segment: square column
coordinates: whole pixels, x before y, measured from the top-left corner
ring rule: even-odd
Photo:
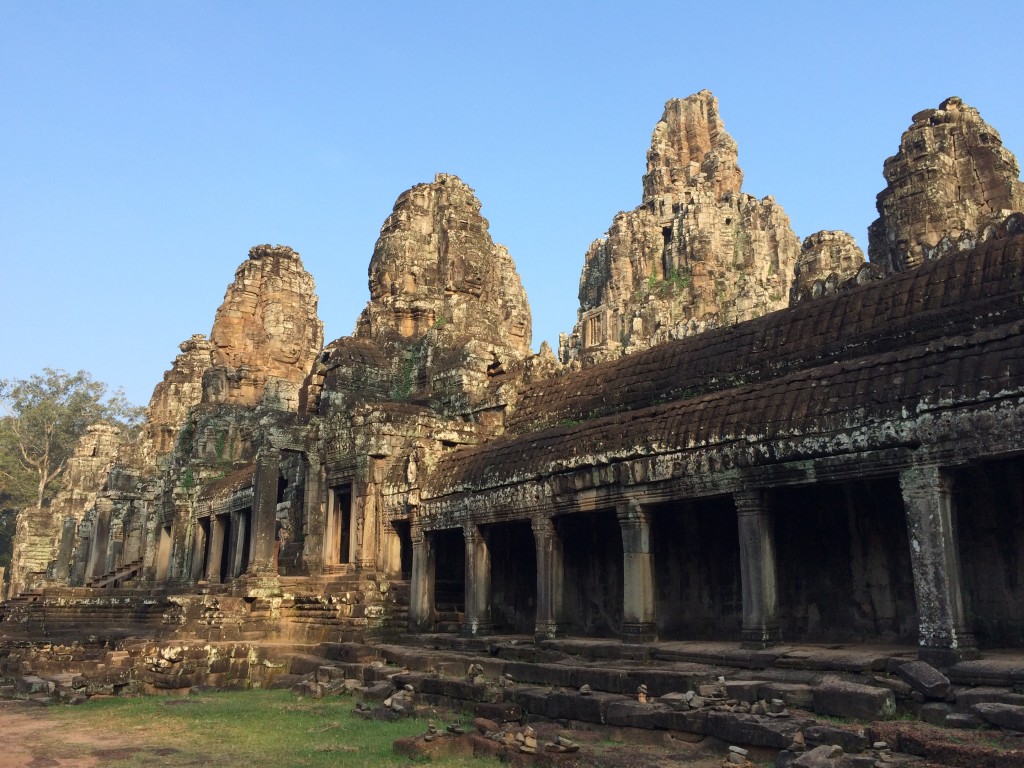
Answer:
[[[435,573],[434,550],[428,534],[423,531],[419,524],[413,523],[411,527],[412,553],[412,572],[410,588],[409,629],[413,632],[430,632],[434,626]]]
[[[464,636],[493,634],[493,625],[490,614],[490,605],[491,559],[489,547],[484,536],[477,525],[466,525],[463,530],[465,545],[465,617],[461,631]]]
[[[212,584],[221,583],[220,574],[226,530],[226,515],[212,515],[209,551],[206,567],[206,580]]]
[[[274,543],[276,536],[278,482],[280,467],[280,455],[275,451],[262,454],[257,458],[254,479],[254,494],[250,530],[239,535],[248,534],[250,554],[248,572],[251,576],[276,578],[274,551]]]
[[[624,588],[623,597],[623,641],[628,642],[649,642],[657,639],[656,610],[656,580],[653,557],[650,545],[650,531],[651,515],[635,500],[618,505],[616,512],[622,535]]]
[[[537,603],[535,633],[537,639],[551,639],[564,633],[563,618],[563,554],[562,541],[550,517],[541,517],[530,520],[535,541],[537,569]]]
[[[330,498],[325,495],[326,483],[326,471],[323,465],[308,454],[304,454],[305,468],[304,509],[302,534],[304,538],[303,563],[310,574],[320,572],[324,563],[324,544],[327,516],[327,506]]]
[[[936,467],[917,467],[900,472],[900,483],[907,522],[919,623],[919,658],[942,666],[978,656],[975,640],[967,628],[962,593],[961,572],[955,527],[955,513],[952,496],[951,478]]]
[[[778,621],[778,600],[773,519],[764,490],[755,489],[736,493],[733,497],[737,512],[740,550],[743,611],[743,622],[741,636],[742,646],[746,648],[764,648],[781,642],[781,632]]]

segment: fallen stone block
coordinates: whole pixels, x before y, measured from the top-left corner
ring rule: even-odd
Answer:
[[[608,725],[646,729],[659,729],[659,717],[675,711],[666,705],[653,704],[627,700],[620,700],[608,703],[605,715],[605,721]],[[585,701],[592,701],[594,697],[578,697]]]
[[[950,690],[950,680],[944,675],[925,661],[916,660],[898,666],[897,674],[915,690],[930,698],[937,699],[945,699]]]
[[[389,682],[379,682],[371,685],[355,689],[353,692],[357,700],[371,702],[382,702],[386,699],[391,696],[394,691],[394,687]]]
[[[1024,732],[1024,706],[991,702],[974,704],[971,708],[971,713],[980,717],[989,723],[1003,729]]]
[[[767,682],[761,685],[760,695],[767,699],[781,699],[789,707],[809,710],[813,708],[813,688],[810,684],[799,683]]]
[[[53,692],[55,685],[52,681],[45,680],[39,677],[31,675],[28,675],[15,678],[15,688],[19,693],[26,694],[44,693],[48,694]]]
[[[968,712],[974,704],[986,702],[1020,705],[1024,705],[1024,694],[1014,693],[1004,688],[982,686],[958,691],[956,697],[956,707],[958,711]]]
[[[578,693],[560,692],[553,692],[547,696],[546,717],[555,720],[574,720],[593,723],[604,723],[607,708],[611,702],[621,701],[621,697],[614,694],[603,693],[584,695]]]
[[[838,745],[847,753],[860,753],[869,747],[869,740],[862,729],[854,730],[828,725],[814,725],[803,729],[804,739],[809,746],[832,745]]]
[[[918,718],[922,721],[934,725],[940,726],[944,725],[947,717],[955,711],[953,705],[943,702],[930,702],[922,705],[918,711]]]
[[[843,753],[842,748],[834,745],[822,745],[808,751],[801,756],[789,763],[790,768],[837,768],[837,758],[841,757]]]
[[[838,680],[833,680],[821,684],[813,689],[813,708],[816,713],[831,716],[871,720],[892,718],[896,711],[894,695],[891,690]]]
[[[709,711],[706,716],[706,733],[732,744],[767,747],[778,749],[784,749],[793,743],[795,736],[808,721],[801,718],[772,718],[765,716],[717,711]]]
[[[522,720],[522,708],[517,704],[510,702],[479,702],[474,707],[474,716],[502,723]]]

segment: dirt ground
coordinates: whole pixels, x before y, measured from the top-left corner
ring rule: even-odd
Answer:
[[[53,709],[30,702],[0,699],[0,768],[97,768],[113,761],[134,758],[141,764],[160,765],[177,750],[148,743],[143,735],[111,729],[99,729],[92,725],[77,724],[73,718],[55,717]],[[622,766],[629,768],[652,768],[656,766],[676,766],[690,768],[720,768],[723,764],[723,754],[710,754],[706,746],[681,742],[673,744],[624,745],[596,744],[600,736],[588,733],[582,740],[590,747],[589,764],[595,768]],[[199,764],[212,765],[207,759]]]
[[[149,752],[155,756],[165,752],[167,748],[155,748],[138,741],[137,737],[123,733],[99,731],[93,728],[82,727],[63,719],[58,723],[49,708],[30,702],[0,699],[0,768],[91,768],[102,765],[114,758],[122,758],[134,752]]]

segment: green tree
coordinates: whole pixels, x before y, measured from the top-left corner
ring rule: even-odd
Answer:
[[[90,425],[101,421],[131,429],[141,421],[142,410],[129,403],[121,389],[109,395],[107,384],[95,380],[84,370],[72,375],[63,370],[47,369],[27,379],[0,380],[0,407],[4,411],[0,420],[0,493],[10,496],[15,506],[41,506],[52,497],[78,440]]]
[[[90,424],[104,421],[128,428],[134,428],[141,421],[143,410],[129,403],[121,389],[109,394],[107,384],[95,380],[86,371],[71,374],[59,369],[45,368],[43,372],[24,379],[0,379],[0,565],[6,554],[4,536],[13,532],[13,518],[17,511],[27,506],[42,506],[52,498],[78,440]]]

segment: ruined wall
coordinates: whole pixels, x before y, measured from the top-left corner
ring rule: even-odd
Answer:
[[[902,135],[898,153],[885,161],[883,172],[888,186],[877,196],[878,219],[869,227],[869,259],[895,272],[919,266],[925,258],[925,249],[933,247],[945,236],[955,240],[962,232],[973,233],[992,220],[1002,220],[1011,212],[1024,210],[1024,185],[1020,180],[1020,168],[1014,155],[1002,145],[999,133],[982,119],[977,109],[966,105],[959,97],[949,97],[936,109],[926,109],[914,115],[912,126]]]
[[[717,100],[709,91],[703,91],[687,98],[670,100],[652,135],[642,204],[631,212],[617,214],[605,239],[594,242],[587,253],[580,281],[578,321],[571,335],[563,339],[558,353],[563,362],[577,361],[584,366],[717,326],[731,325],[785,307],[800,246],[787,217],[771,196],[759,200],[741,191],[742,173],[737,164],[737,148],[720,119]]]
[[[297,411],[299,390],[323,344],[323,326],[317,315],[317,299],[313,278],[304,269],[298,253],[285,246],[260,245],[250,249],[249,258],[239,267],[216,315],[209,339],[213,347],[213,365],[203,377],[203,402],[267,406],[287,411]]]

